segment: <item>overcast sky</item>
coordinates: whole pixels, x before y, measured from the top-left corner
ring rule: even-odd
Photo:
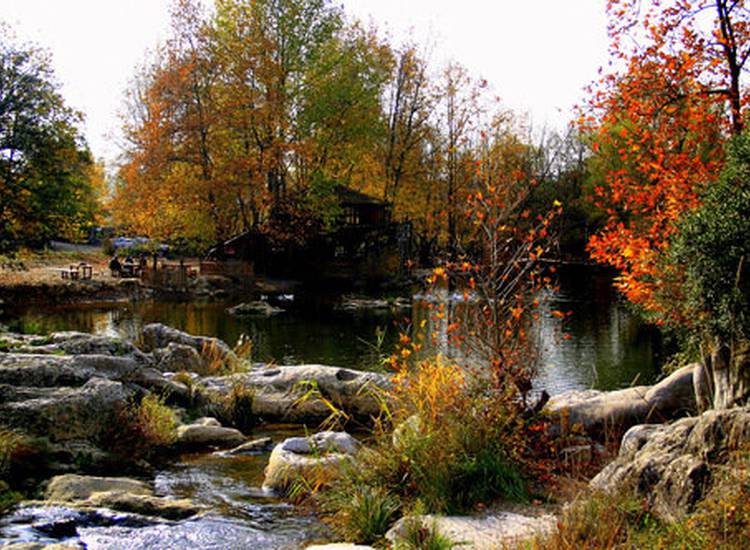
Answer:
[[[528,3],[512,0],[342,0],[348,15],[372,21],[398,41],[407,36],[432,45],[432,60],[436,65],[450,60],[461,62],[477,76],[487,79],[507,106],[529,113],[534,124],[560,127],[567,120],[571,106],[582,99],[582,88],[596,77],[596,69],[606,62],[605,0],[534,0]],[[113,161],[119,152],[113,140],[119,125],[117,115],[122,103],[123,92],[135,67],[144,56],[144,52],[165,38],[168,30],[168,0],[0,0],[0,19],[9,24],[20,39],[33,41],[52,51],[54,68],[67,102],[86,115],[85,134],[95,155]]]

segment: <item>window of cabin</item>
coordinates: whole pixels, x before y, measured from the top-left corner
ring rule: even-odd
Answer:
[[[348,225],[359,225],[360,223],[359,211],[352,207],[345,207],[345,220]]]

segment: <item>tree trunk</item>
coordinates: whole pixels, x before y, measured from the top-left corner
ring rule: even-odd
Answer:
[[[716,409],[724,409],[747,404],[750,393],[750,341],[744,340],[726,343],[716,339],[711,352],[704,355],[702,367],[704,373],[697,373],[694,380],[706,380],[695,384],[698,403],[701,408],[710,405]]]

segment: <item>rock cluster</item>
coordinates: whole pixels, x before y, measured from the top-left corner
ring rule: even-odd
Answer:
[[[591,480],[591,486],[596,489],[612,492],[630,488],[646,499],[656,514],[669,521],[674,521],[689,513],[710,487],[713,468],[727,459],[729,453],[742,447],[750,438],[750,408],[737,408],[726,410],[711,410],[697,417],[684,418],[667,425],[637,425],[628,430],[623,438],[618,457]]]
[[[571,426],[578,424],[591,436],[598,437],[621,434],[631,426],[649,422],[664,422],[697,412],[693,380],[696,365],[689,365],[680,369],[654,386],[642,386],[607,392],[594,390],[570,391],[552,397],[547,405],[547,410],[561,419],[561,423]]]

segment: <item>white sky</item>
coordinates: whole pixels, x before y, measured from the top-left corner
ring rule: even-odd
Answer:
[[[405,37],[432,44],[432,61],[437,64],[450,60],[461,62],[477,76],[487,79],[507,106],[529,113],[534,124],[561,127],[567,120],[571,106],[581,100],[584,86],[595,78],[597,68],[607,62],[604,0],[339,0],[349,14],[375,23],[397,41]],[[68,104],[86,115],[84,131],[94,155],[113,162],[118,152],[114,140],[119,124],[117,113],[122,104],[123,93],[134,69],[144,57],[144,53],[166,37],[169,23],[168,10],[169,0],[0,0],[0,19],[8,23],[21,40],[31,40],[52,51],[55,71]]]

